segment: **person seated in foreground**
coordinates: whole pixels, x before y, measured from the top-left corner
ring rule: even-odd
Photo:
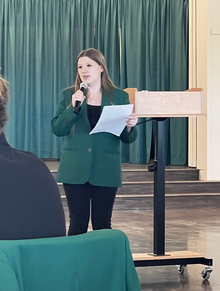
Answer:
[[[26,239],[65,236],[66,234],[65,218],[60,195],[56,182],[46,165],[35,155],[29,152],[17,150],[11,147],[8,143],[5,136],[5,126],[7,119],[6,107],[8,99],[8,94],[7,81],[0,76],[0,240],[5,240]]]

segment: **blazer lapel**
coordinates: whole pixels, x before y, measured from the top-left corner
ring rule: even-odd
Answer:
[[[113,104],[110,99],[110,95],[109,97],[107,93],[104,89],[102,95],[102,101],[101,106],[103,111],[103,107],[106,106],[113,105]]]
[[[87,114],[87,103],[85,99],[83,103],[81,106],[82,114],[85,121],[88,126],[90,127],[90,125]]]

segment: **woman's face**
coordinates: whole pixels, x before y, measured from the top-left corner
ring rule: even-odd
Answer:
[[[103,72],[101,65],[100,65],[88,57],[84,56],[86,57],[83,57],[79,58],[78,63],[78,73],[82,82],[86,83],[89,86],[101,86],[101,72]]]

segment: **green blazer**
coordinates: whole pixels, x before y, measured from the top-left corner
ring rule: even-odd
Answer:
[[[59,168],[57,175],[57,181],[70,184],[83,184],[87,182],[96,186],[117,187],[121,186],[121,165],[120,140],[125,143],[130,143],[134,142],[137,136],[137,131],[135,127],[128,134],[126,126],[125,128],[119,137],[109,133],[98,133],[90,135],[91,127],[87,115],[87,106],[85,101],[84,101],[77,116],[73,111],[74,109],[71,103],[72,95],[75,91],[73,86],[62,90],[62,99],[59,104],[56,114],[52,121],[52,129],[55,135],[59,136],[64,138]],[[128,94],[121,89],[115,88],[110,96],[105,90],[102,95],[102,108],[107,105],[116,105],[129,104]]]

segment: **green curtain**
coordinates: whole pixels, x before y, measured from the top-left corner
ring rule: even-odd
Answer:
[[[90,47],[94,47],[100,50],[105,56],[110,75],[114,83],[121,88],[135,87],[139,90],[187,90],[188,70],[188,0],[66,0],[1,0],[0,7],[0,61],[1,73],[10,83],[10,100],[8,106],[9,120],[6,130],[6,135],[11,145],[19,149],[26,150],[33,152],[42,158],[58,158],[60,154],[62,139],[56,137],[52,134],[50,124],[60,98],[60,93],[62,89],[74,83],[76,74],[76,57],[81,50]],[[164,123],[164,133],[165,159],[167,164],[177,164],[182,165],[187,163],[187,118],[171,118]],[[154,124],[149,122],[138,125],[139,139],[133,144],[128,146],[122,145],[122,161],[134,163],[148,163],[154,134]]]
[[[160,91],[180,91],[188,89],[188,1],[180,0],[154,0],[136,1],[128,0],[123,2],[122,13],[122,72],[121,87],[135,87],[139,90]],[[179,165],[183,165],[187,164],[187,154],[188,118],[171,118],[164,122],[164,153],[166,164]],[[126,148],[126,159],[132,162],[145,163],[149,162],[152,143],[152,136],[154,139],[155,123],[151,121],[139,126],[139,131],[138,140],[133,144]]]

